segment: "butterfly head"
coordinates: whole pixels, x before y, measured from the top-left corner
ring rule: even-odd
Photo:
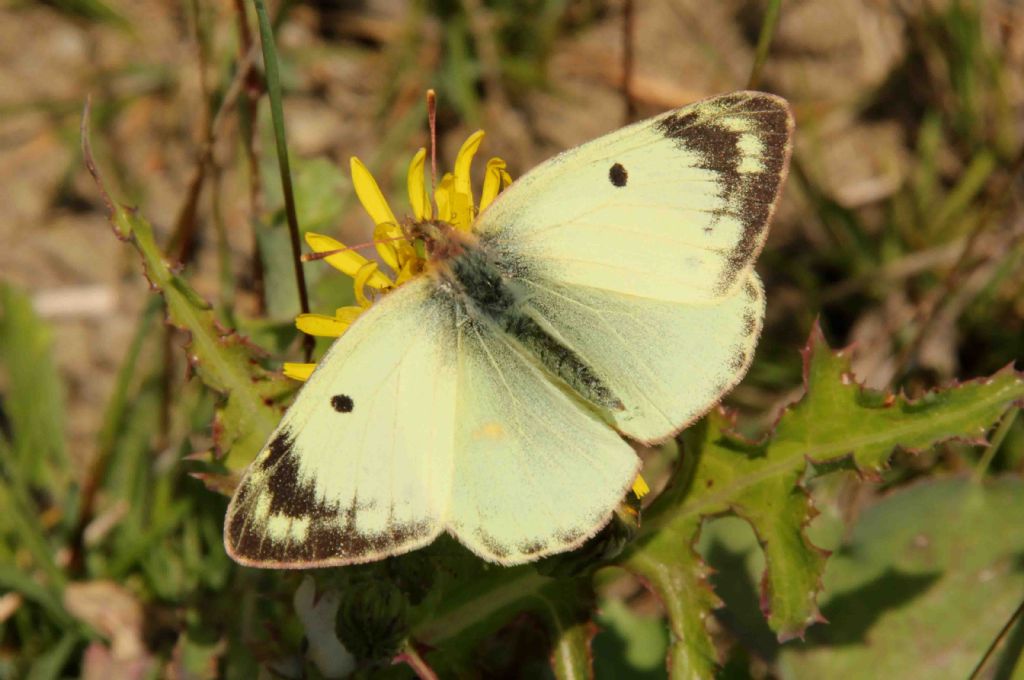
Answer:
[[[415,221],[405,228],[406,236],[410,241],[422,242],[428,259],[433,262],[445,261],[462,253],[473,238],[471,233],[460,230],[454,225],[446,221],[437,219]]]

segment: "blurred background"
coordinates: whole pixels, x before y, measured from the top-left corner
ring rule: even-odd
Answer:
[[[84,101],[92,96],[92,143],[111,192],[152,220],[158,240],[203,297],[269,352],[270,362],[302,360],[291,319],[298,312],[254,14],[247,0],[7,0],[0,16],[0,432],[21,431],[17,449],[25,496],[0,500],[32,509],[29,533],[1,518],[0,677],[21,677],[35,657],[49,660],[38,678],[92,672],[129,657],[139,673],[156,655],[168,660],[169,678],[209,672],[223,648],[197,594],[222,588],[232,567],[215,550],[223,501],[179,470],[182,455],[210,449],[211,396],[189,383],[180,338],[164,330],[159,302],[146,286],[137,254],[112,234],[100,195],[83,165],[79,128]],[[784,3],[756,86],[790,99],[798,122],[791,176],[758,269],[769,293],[766,328],[750,375],[730,397],[750,435],[763,430],[800,393],[800,349],[817,317],[833,347],[850,345],[858,381],[915,395],[951,381],[987,375],[1024,356],[1024,5],[996,0],[790,0]],[[423,92],[436,88],[441,166],[448,167],[464,137],[479,127],[487,130],[482,155],[504,157],[514,178],[552,154],[639,118],[748,85],[770,3],[753,0],[637,0],[627,22],[623,0],[327,0],[271,2],[281,63],[285,117],[302,227],[355,243],[368,240],[373,226],[354,198],[347,168],[350,155],[366,161],[399,213],[404,209],[406,163],[426,140]],[[625,677],[659,677],[665,644],[658,603],[619,584],[615,601],[603,608],[610,634],[599,645]],[[63,605],[25,595],[26,536],[37,529],[58,570],[83,557],[59,541],[86,518],[85,543],[104,547],[94,555],[126,589],[104,582]],[[721,621],[723,645],[742,674],[799,673],[800,657],[787,659],[758,617]],[[951,444],[916,457],[901,454],[881,489],[900,486],[929,473],[961,471],[971,459],[966,446]],[[753,537],[723,523],[718,544],[704,537],[721,573],[758,573]],[[849,480],[822,490],[837,526],[849,525],[880,488]],[[329,310],[352,299],[349,281],[308,264],[314,311]],[[1010,425],[994,471],[1019,475],[1024,469],[1024,422]],[[67,613],[122,632],[98,649],[67,633]],[[756,592],[739,586],[721,593],[756,614]],[[196,629],[186,645],[177,632]]]

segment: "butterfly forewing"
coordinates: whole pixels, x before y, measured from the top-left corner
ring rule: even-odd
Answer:
[[[230,506],[225,525],[225,542],[230,554],[243,563],[284,568],[337,565],[371,561],[417,548],[431,542],[444,528],[449,506],[455,414],[456,365],[453,309],[428,279],[419,279],[388,295],[362,316],[329,350],[243,479]]]
[[[536,168],[505,192],[480,219],[481,236],[508,265],[509,276],[526,290],[524,307],[590,367],[598,379],[621,399],[624,409],[608,409],[605,416],[622,433],[648,443],[663,440],[702,415],[742,378],[750,364],[762,324],[764,305],[762,286],[751,267],[764,242],[789,161],[793,120],[785,100],[765,93],[740,92],[699,102],[623,129],[569,151]]]
[[[731,295],[762,247],[789,160],[793,122],[787,103],[777,96],[756,92],[740,92],[699,102],[628,127],[568,151],[537,167],[511,186],[478,220],[479,232],[517,257],[529,275],[553,281],[676,302],[702,302]]]

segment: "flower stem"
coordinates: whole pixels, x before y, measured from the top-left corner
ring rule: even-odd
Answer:
[[[781,0],[771,0],[767,8],[757,43],[754,62],[747,85],[747,89],[756,89],[760,83],[761,73],[768,56],[769,49],[777,27],[781,6]]]
[[[261,42],[263,53],[267,89],[271,110],[287,220],[291,241],[293,260],[301,312],[309,313],[308,295],[302,267],[299,229],[287,150],[283,113],[282,96],[276,49],[274,43],[272,27],[263,0],[254,0],[259,23]],[[306,361],[311,359],[315,340],[310,336],[304,336],[304,345]]]
[[[406,663],[414,672],[420,680],[438,680],[438,676],[417,651],[414,646],[410,641],[406,641],[400,653],[394,660],[395,663]]]

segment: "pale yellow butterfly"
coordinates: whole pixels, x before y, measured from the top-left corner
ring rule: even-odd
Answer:
[[[430,255],[426,271],[382,298],[333,344],[241,481],[229,508],[224,530],[227,550],[237,562],[262,567],[299,568],[368,562],[426,546],[444,530],[485,560],[512,566],[578,547],[603,527],[638,475],[639,459],[622,435],[646,444],[664,441],[701,416],[743,377],[751,361],[764,316],[763,288],[752,266],[764,243],[789,162],[793,121],[785,100],[760,92],[739,92],[701,101],[619,130],[554,157],[515,182],[478,217],[470,234],[436,221],[411,226],[410,232],[425,241]]]

